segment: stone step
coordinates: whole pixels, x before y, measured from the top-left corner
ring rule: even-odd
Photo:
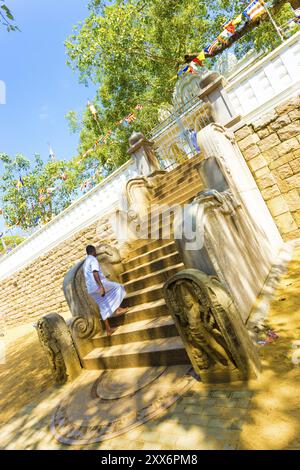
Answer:
[[[124,306],[129,307],[135,306],[140,304],[157,300],[163,298],[163,287],[164,283],[160,283],[158,284],[146,287],[131,293],[128,293],[126,297],[123,302]]]
[[[124,284],[127,294],[129,294],[136,291],[149,286],[155,285],[159,283],[165,283],[171,276],[180,271],[184,269],[184,265],[181,261],[180,263],[172,266],[169,266],[160,270],[151,272],[148,274],[135,279],[129,281]]]
[[[141,277],[160,270],[173,265],[179,264],[182,261],[178,252],[171,252],[164,256],[138,266],[121,274],[121,281],[125,283],[131,280],[137,279]]]
[[[160,206],[164,205],[164,204],[172,206],[176,204],[180,204],[192,195],[196,196],[198,193],[204,189],[204,185],[202,183],[200,179],[193,182],[193,183],[180,188],[169,193],[165,196],[160,198],[153,199],[151,202],[152,206],[154,204]],[[151,211],[152,214],[155,214],[157,212],[161,212],[159,208],[155,210],[154,207]]]
[[[190,362],[181,339],[178,335],[170,338],[162,338],[117,345],[106,347],[96,348],[83,358],[83,367],[89,370],[117,369],[122,368],[172,365],[181,364],[187,364]]]
[[[147,246],[151,247],[153,242],[149,241],[150,240],[145,240],[144,253],[133,257],[129,259],[123,263],[124,265],[125,273],[130,270],[144,265],[160,258],[176,252],[176,247],[174,241],[166,240],[161,240],[159,239],[154,241],[155,248],[151,250],[147,251]]]
[[[154,196],[151,202],[154,203],[160,203],[161,200],[173,194],[176,195],[177,192],[181,191],[194,184],[198,183],[202,184],[202,181],[198,173],[194,170],[187,175],[182,182],[170,183],[167,184],[169,185],[162,186],[159,191],[155,191]]]
[[[172,186],[183,183],[186,178],[190,176],[192,171],[195,176],[198,174],[196,168],[198,164],[202,161],[203,157],[195,157],[195,159],[192,159],[187,162],[182,164],[170,172],[164,175],[160,180],[153,192],[159,194],[163,190],[169,186]]]
[[[154,339],[178,336],[178,332],[171,316],[167,315],[165,316],[159,317],[152,319],[146,319],[119,326],[111,337],[107,337],[106,333],[96,335],[92,340],[93,348],[107,347],[110,346]],[[130,349],[130,344],[127,345]]]
[[[158,298],[160,299],[151,302],[141,303],[131,307],[125,315],[109,319],[112,326],[116,326],[125,325],[143,320],[147,320],[152,319],[158,317],[162,317],[169,314],[164,298]]]
[[[170,243],[169,241],[155,240],[151,241],[147,240],[140,240],[139,243],[134,242],[134,245],[139,245],[137,246],[132,246],[126,259],[124,264],[128,261],[129,261],[139,256],[160,248]]]

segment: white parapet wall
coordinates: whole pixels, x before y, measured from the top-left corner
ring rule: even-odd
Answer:
[[[81,229],[90,225],[118,205],[121,197],[121,193],[127,181],[131,178],[137,175],[137,170],[135,160],[131,159],[125,164],[105,179],[89,192],[73,203],[50,222],[36,232],[10,253],[3,257],[0,261],[0,280],[3,280],[32,262],[42,254],[46,253]]]
[[[249,123],[259,115],[274,109],[274,107],[300,90],[300,32],[298,32],[273,51],[261,59],[257,58],[253,63],[249,65],[228,77],[228,83],[225,88],[231,102],[237,114],[241,115],[244,122]]]

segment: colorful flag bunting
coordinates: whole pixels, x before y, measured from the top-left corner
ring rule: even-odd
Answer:
[[[212,55],[216,49],[217,49],[220,44],[221,43],[217,40],[219,39],[215,39],[212,43],[213,44],[211,44],[204,49],[207,54]]]
[[[235,32],[235,25],[232,20],[224,26],[225,30],[226,30],[233,35]]]
[[[266,13],[263,0],[254,0],[253,2],[249,4],[247,8],[243,11],[243,15],[249,20],[254,21],[265,13]]]
[[[49,157],[51,160],[55,160],[56,156],[55,158],[55,154],[50,144],[49,147]]]
[[[230,38],[233,34],[229,32],[229,31],[225,29],[218,37],[217,39],[224,44],[227,44]]]
[[[235,27],[239,25],[243,20],[243,14],[239,14],[234,20],[232,20],[233,27],[234,25]]]

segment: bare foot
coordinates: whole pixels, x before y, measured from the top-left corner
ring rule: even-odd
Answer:
[[[119,316],[123,315],[128,312],[129,308],[118,308],[116,311],[114,316]]]
[[[107,331],[107,335],[108,337],[112,336],[112,334],[118,329],[116,328],[111,328],[111,329]]]

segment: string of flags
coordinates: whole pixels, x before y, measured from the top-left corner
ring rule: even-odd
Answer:
[[[133,112],[131,112],[125,117],[119,121],[116,122],[115,125],[114,129],[110,130],[104,135],[99,138],[94,144],[94,145],[85,152],[82,156],[82,158],[84,158],[91,153],[96,149],[98,145],[102,144],[106,144],[111,135],[113,134],[114,130],[125,122],[127,123],[131,123],[135,121],[137,119],[137,115],[135,111],[139,111],[143,109],[142,105],[138,104]],[[89,108],[95,120],[96,118],[97,120],[97,112],[94,106],[95,105],[89,104]]]
[[[198,71],[198,66],[202,67],[205,59],[211,56],[220,48],[228,44],[229,40],[233,38],[245,25],[245,23],[258,20],[262,16],[268,12],[264,0],[253,0],[244,10],[243,12],[233,19],[223,25],[223,31],[214,39],[210,45],[206,46],[196,58],[177,73],[177,76],[187,73],[194,73]]]

